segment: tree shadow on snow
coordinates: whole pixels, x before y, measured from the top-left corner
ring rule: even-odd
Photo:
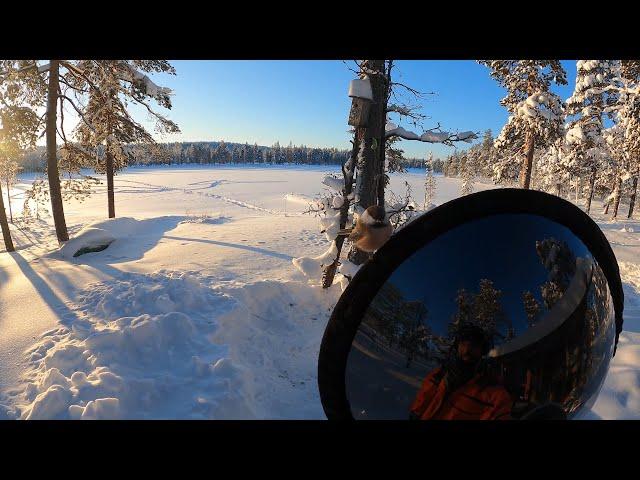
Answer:
[[[137,260],[141,258],[160,241],[166,231],[174,229],[186,217],[182,216],[166,216],[144,220],[133,220],[128,223],[129,230],[126,235],[122,234],[106,249],[100,252],[91,253],[69,260],[70,263],[89,266],[112,278],[120,278],[125,272],[112,266],[114,264]],[[77,287],[68,276],[68,271],[51,268],[45,262],[40,264],[41,274],[37,273],[32,267],[30,263],[17,252],[10,254],[20,269],[50,308],[58,314],[63,324],[69,324],[78,318],[77,314],[59,297],[49,285],[54,285],[62,291],[71,293],[76,291]],[[2,270],[0,270],[0,281],[2,281]]]
[[[58,314],[63,323],[67,323],[72,322],[78,318],[76,313],[67,306],[51,288],[43,278],[34,271],[29,262],[22,257],[17,251],[10,254],[24,275],[31,283],[45,303],[55,312]]]
[[[213,240],[192,238],[169,236],[168,235],[163,238],[175,240],[194,242],[206,243],[225,247],[234,248],[250,251],[258,254],[270,256],[289,261],[293,260],[292,256],[257,247]]]

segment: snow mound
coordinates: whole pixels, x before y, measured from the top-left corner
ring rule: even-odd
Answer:
[[[30,367],[24,377],[27,386],[13,398],[14,409],[4,416],[32,419],[325,419],[317,388],[317,358],[324,329],[341,292],[335,288],[327,290],[301,282],[262,281],[209,288],[191,274],[162,271],[151,275],[128,273],[114,281],[90,285],[81,295],[75,309],[79,317],[70,324],[48,332],[28,351]]]
[[[75,237],[64,243],[59,251],[63,258],[69,259],[78,256],[84,252],[95,251],[107,248],[117,238],[108,231],[98,228],[86,227]]]
[[[176,219],[181,217],[161,217],[145,220],[139,220],[129,217],[122,217],[97,222],[86,225],[75,237],[66,242],[57,252],[62,258],[69,259],[77,255],[77,253],[83,249],[92,249],[101,247],[105,245],[109,246],[116,241],[136,236],[148,235],[151,231],[164,228],[165,224],[174,224]]]
[[[150,275],[127,273],[115,281],[91,285],[81,296],[77,309],[79,318],[70,325],[48,332],[28,352],[31,367],[25,377],[28,385],[17,401],[20,418],[31,419],[200,418],[252,417],[252,413],[238,393],[242,390],[242,374],[229,358],[226,346],[213,344],[209,338],[217,329],[216,318],[236,306],[234,300],[222,293],[201,285],[198,279],[188,274],[161,271]]]

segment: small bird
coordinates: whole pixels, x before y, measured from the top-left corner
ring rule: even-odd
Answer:
[[[379,249],[390,237],[393,231],[393,228],[387,216],[384,207],[373,205],[366,209],[364,213],[358,217],[355,228],[351,229],[344,229],[339,231],[337,235],[348,235],[348,239],[360,250],[371,253]]]

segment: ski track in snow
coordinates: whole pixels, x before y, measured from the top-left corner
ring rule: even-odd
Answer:
[[[186,194],[196,194],[215,199],[244,208],[267,213],[271,215],[286,216],[292,216],[301,215],[301,213],[290,213],[264,208],[257,205],[235,199],[217,194],[198,191],[204,189],[215,188],[216,186],[224,184],[225,180],[198,182],[189,185],[208,183],[206,187],[191,188],[189,189],[159,185],[142,182],[136,182],[128,180],[123,182],[138,184],[151,189],[155,189],[150,193],[159,193],[171,191],[176,192],[182,192]],[[123,190],[116,193],[141,193],[137,190],[129,191]],[[145,193],[151,192],[148,190],[142,192]]]

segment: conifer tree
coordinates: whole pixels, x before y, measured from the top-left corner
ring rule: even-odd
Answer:
[[[472,148],[467,151],[461,153],[461,157],[460,174],[462,178],[461,189],[460,193],[464,196],[473,192],[474,182],[477,166],[476,162],[477,154],[477,149]]]
[[[114,174],[128,165],[132,158],[131,143],[149,150],[156,148],[155,154],[160,156],[155,139],[143,126],[132,118],[127,107],[130,102],[143,106],[154,121],[156,132],[163,134],[180,132],[177,125],[153,109],[148,100],[153,100],[162,107],[171,109],[170,89],[157,86],[144,72],[150,72],[175,74],[175,69],[165,60],[82,60],[75,65],[75,70],[79,76],[76,83],[88,92],[88,102],[84,108],[77,108],[82,119],[76,130],[79,141],[78,145],[67,141],[63,148],[63,155],[69,158],[79,157],[76,163],[89,164],[93,158],[96,172],[107,174],[108,214],[109,218],[115,217],[114,182]],[[202,163],[204,152],[199,151],[197,156]],[[95,155],[95,151],[102,151],[102,155]],[[81,101],[77,98],[69,101]]]
[[[596,180],[601,161],[609,155],[603,138],[604,118],[608,108],[612,104],[614,90],[612,84],[614,74],[615,62],[602,60],[578,60],[577,65],[577,72],[575,89],[571,97],[567,99],[566,114],[569,121],[566,142],[569,148],[569,161],[568,166],[571,173],[580,176],[586,176],[587,180],[586,204],[585,209],[589,214],[595,188]]]
[[[499,84],[507,89],[507,95],[500,102],[510,113],[509,119],[495,142],[495,146],[502,151],[515,149],[523,155],[520,171],[520,184],[522,188],[529,189],[535,147],[544,148],[557,139],[562,132],[562,103],[558,96],[549,91],[552,83],[562,85],[566,84],[566,74],[558,60],[492,60],[479,62],[490,68],[490,74]]]
[[[425,169],[426,173],[425,178],[425,190],[424,209],[427,210],[433,205],[436,193],[437,184],[434,176],[433,157],[432,153],[430,151],[428,159],[425,163]]]
[[[619,113],[619,119],[624,134],[623,147],[627,157],[627,175],[631,178],[629,193],[629,207],[627,218],[631,218],[635,206],[638,187],[638,181],[640,174],[640,60],[622,60],[620,64],[620,75],[623,91],[619,98],[622,107]]]

